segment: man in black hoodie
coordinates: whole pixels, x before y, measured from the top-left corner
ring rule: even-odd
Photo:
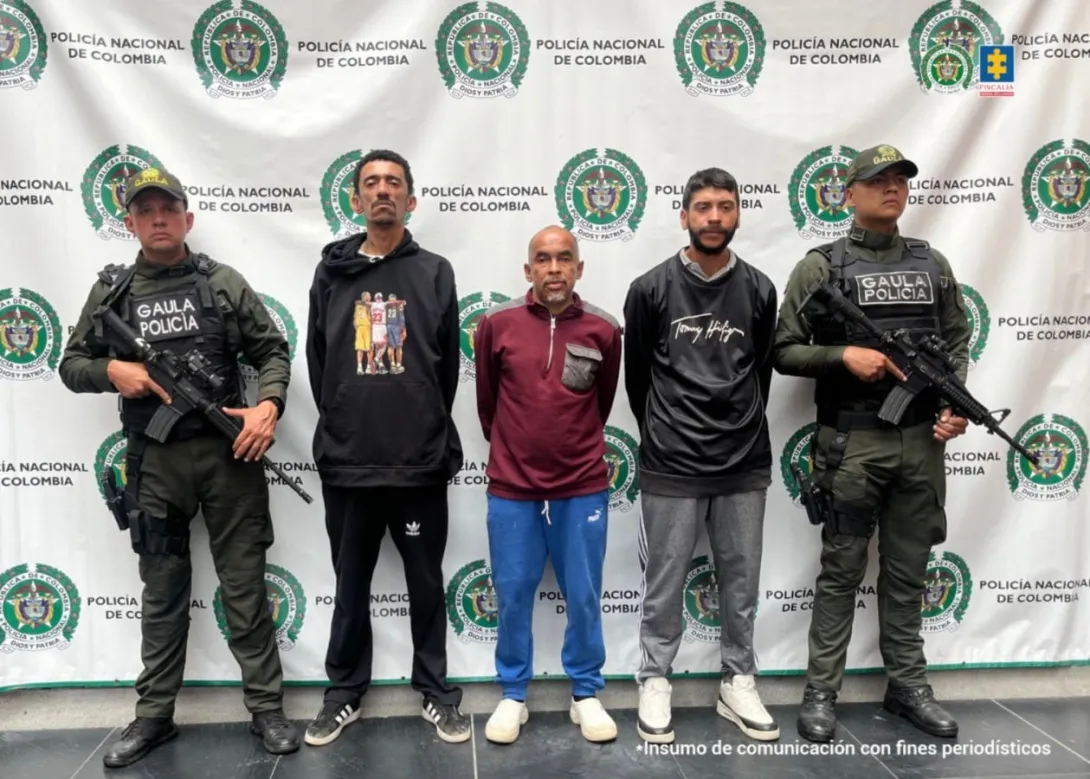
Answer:
[[[313,441],[314,458],[321,478],[337,591],[325,667],[331,682],[321,711],[307,729],[305,740],[309,745],[324,745],[338,738],[344,726],[360,717],[360,701],[370,683],[373,647],[370,613],[371,581],[387,526],[403,560],[409,598],[414,651],[412,686],[424,696],[422,714],[448,743],[469,740],[470,722],[459,710],[462,692],[446,682],[446,620],[442,565],[448,530],[447,483],[462,466],[462,448],[452,413],[459,372],[459,328],[455,275],[449,260],[420,248],[404,225],[405,214],[415,208],[412,173],[406,160],[392,151],[378,150],[363,156],[354,174],[352,206],[366,218],[366,232],[325,245],[311,286],[306,347],[310,384],[320,417]]]

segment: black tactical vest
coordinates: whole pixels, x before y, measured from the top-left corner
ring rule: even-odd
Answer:
[[[160,292],[134,296],[128,286],[136,266],[121,269],[111,265],[99,275],[114,285],[108,297],[113,301],[111,305],[138,335],[157,349],[171,351],[179,357],[192,350],[200,352],[209,363],[210,370],[224,379],[217,402],[221,406],[242,406],[243,388],[237,360],[237,349],[231,348],[224,316],[231,307],[209,283],[208,278],[216,263],[205,255],[195,254],[192,262],[178,267],[178,273],[187,276],[187,282]],[[120,398],[122,426],[129,435],[142,433],[161,404],[159,397],[155,394],[136,399]],[[201,435],[219,434],[200,412],[192,412],[176,424],[170,435],[170,440],[184,440]]]
[[[883,330],[904,329],[917,334],[940,333],[941,275],[927,242],[904,238],[904,251],[898,263],[876,262],[851,254],[851,245],[845,237],[816,249],[830,260],[830,281]],[[869,383],[861,381],[845,369],[816,380],[815,397],[819,418],[841,411],[876,412],[897,381],[891,377]],[[845,324],[826,318],[815,323],[814,343],[818,345],[850,345],[875,349],[877,344],[864,334],[853,329],[849,333]],[[938,396],[924,391],[913,403],[901,424],[913,424],[934,414],[938,406]]]

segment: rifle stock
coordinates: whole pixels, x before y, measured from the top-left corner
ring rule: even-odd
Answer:
[[[827,282],[819,285],[807,299],[839,321],[845,321],[862,330],[879,343],[879,350],[886,354],[905,376],[905,381],[897,384],[885,398],[879,414],[881,419],[896,425],[914,398],[924,389],[931,388],[949,405],[953,414],[985,428],[989,434],[996,434],[1034,466],[1038,466],[1038,457],[1015,441],[999,426],[1010,412],[1006,409],[991,411],[973,396],[957,376],[955,362],[938,336],[931,334],[914,339],[906,330],[888,331],[882,329],[836,288]],[[995,415],[1001,412],[1002,416],[997,420]]]
[[[209,371],[207,361],[198,351],[192,351],[181,357],[166,349],[156,349],[143,339],[109,306],[99,306],[92,315],[95,322],[95,335],[121,352],[134,355],[136,359],[144,363],[150,377],[165,390],[171,399],[171,403],[161,405],[153,415],[145,432],[148,437],[161,443],[166,441],[171,430],[186,414],[196,410],[203,413],[220,432],[234,441],[243,428],[242,422],[228,415],[213,401],[214,391],[222,386],[222,378]],[[260,461],[279,477],[309,505],[314,500],[305,490],[290,479],[278,465],[264,455]]]

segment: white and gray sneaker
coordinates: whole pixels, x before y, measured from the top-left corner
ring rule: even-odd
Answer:
[[[528,709],[524,703],[513,699],[506,698],[501,700],[487,722],[485,734],[487,740],[494,743],[509,744],[517,740],[521,730],[521,726],[527,724],[529,717]]]
[[[666,677],[650,677],[639,686],[639,698],[637,730],[643,740],[653,743],[673,743],[674,737],[671,714],[671,696],[672,688]]]
[[[780,739],[780,730],[761,702],[755,686],[755,681],[753,675],[736,675],[732,678],[724,676],[721,682],[717,704],[717,713],[721,716],[737,725],[743,733],[754,739],[762,741],[772,741]]]
[[[305,733],[305,742],[312,746],[322,746],[330,743],[338,738],[345,726],[359,719],[361,711],[359,706],[346,703],[331,702],[325,702],[317,717],[308,726]]]
[[[452,704],[443,704],[432,698],[426,698],[422,707],[422,717],[436,726],[438,736],[443,740],[449,743],[460,743],[469,740],[471,736],[471,727],[469,718],[462,714],[457,706]]]

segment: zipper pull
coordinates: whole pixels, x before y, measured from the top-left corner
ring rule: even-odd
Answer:
[[[556,324],[556,320],[555,315],[551,315],[550,320],[550,331],[549,350],[549,354],[545,372],[547,375],[551,369],[551,365],[553,356],[554,342],[554,336]]]

